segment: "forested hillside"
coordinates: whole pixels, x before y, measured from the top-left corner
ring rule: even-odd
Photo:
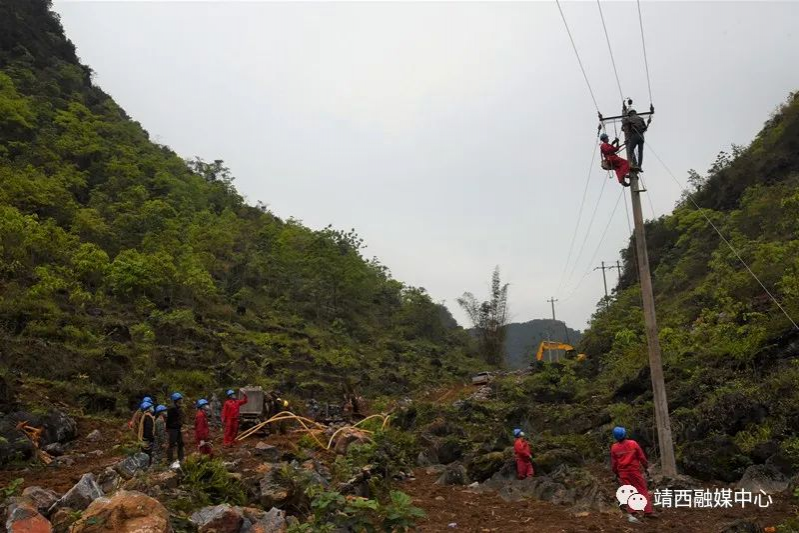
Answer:
[[[581,338],[581,332],[568,327],[564,322],[547,319],[536,319],[521,323],[511,323],[507,325],[505,344],[505,363],[508,368],[517,369],[529,366],[541,341],[548,340],[563,342],[577,346]]]
[[[80,64],[47,0],[11,0],[0,3],[0,303],[1,390],[9,401],[10,384],[34,377],[61,383],[52,390],[80,398],[87,407],[114,407],[116,398],[131,399],[146,391],[177,389],[196,394],[225,384],[256,383],[306,395],[338,395],[346,382],[362,390],[399,393],[450,375],[463,375],[476,361],[467,355],[470,338],[424,291],[394,280],[385,266],[364,257],[362,240],[353,232],[329,228],[313,231],[294,219],[280,220],[262,206],[247,205],[233,186],[231,173],[222,162],[184,161],[167,147],[151,142],[146,131],[91,81],[91,68]]]

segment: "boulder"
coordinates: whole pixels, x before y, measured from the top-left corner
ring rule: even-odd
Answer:
[[[43,451],[54,457],[58,457],[64,455],[65,451],[65,448],[63,444],[56,442],[43,447]]]
[[[119,491],[112,498],[101,498],[94,501],[83,513],[80,519],[72,527],[69,533],[172,533],[168,510],[156,500],[144,494],[136,492]]]
[[[79,513],[69,508],[61,508],[51,515],[50,518],[54,533],[69,533],[70,527],[79,517]]]
[[[97,498],[103,497],[104,493],[97,483],[92,473],[86,473],[81,477],[80,481],[58,500],[50,509],[51,514],[58,509],[65,507],[76,510],[84,510]]]
[[[287,524],[285,512],[276,508],[272,508],[269,512],[265,513],[259,520],[254,521],[248,532],[241,532],[244,533],[285,533],[287,530]]]
[[[337,435],[334,447],[335,452],[340,455],[346,455],[349,447],[355,444],[364,444],[370,442],[370,437],[366,433],[355,428],[346,428]]]
[[[21,431],[16,429],[17,421],[9,417],[0,418],[0,466],[2,466],[16,460],[20,460],[24,461],[33,457],[35,449],[32,443]]]
[[[416,462],[418,466],[423,467],[427,467],[431,466],[435,464],[441,464],[438,458],[436,455],[435,450],[424,450],[419,452]]]
[[[755,464],[764,464],[770,457],[779,452],[780,447],[778,442],[773,440],[760,443],[754,446],[751,453],[749,454]]]
[[[197,528],[199,533],[239,533],[245,518],[240,508],[234,507],[226,504],[210,507],[206,507],[198,511],[191,515],[190,520]]]
[[[770,465],[755,465],[746,469],[746,470],[740,481],[735,486],[753,493],[757,493],[761,490],[768,494],[773,494],[785,491],[788,487],[789,483],[789,479],[785,476],[776,468]]]
[[[766,460],[766,464],[775,468],[787,477],[791,477],[797,473],[797,469],[792,458],[782,450],[779,450]]]
[[[468,484],[468,476],[466,468],[460,464],[452,464],[447,467],[435,483],[439,485],[464,485]]]
[[[16,412],[5,419],[14,426],[19,422],[25,421],[31,427],[43,428],[40,437],[39,444],[42,448],[54,443],[64,443],[73,440],[77,437],[77,423],[71,418],[63,412],[56,410],[52,410],[43,415],[30,413],[23,411]]]
[[[585,463],[581,454],[570,448],[554,448],[535,455],[533,461],[536,473],[545,474],[553,472],[561,465],[577,466],[581,466]]]
[[[437,446],[436,451],[436,455],[442,464],[448,464],[460,460],[463,456],[464,452],[462,443],[459,439],[452,437],[446,439]]]
[[[276,447],[263,442],[258,442],[255,447],[254,450],[255,455],[267,462],[279,462],[282,456],[282,452]]]
[[[508,461],[512,460],[509,454],[504,452],[491,452],[473,457],[467,464],[467,472],[470,479],[482,482],[489,478],[502,468]]]
[[[121,461],[115,466],[115,470],[124,478],[129,479],[135,476],[139,472],[146,470],[149,466],[149,456],[141,451],[133,455],[128,457]]]
[[[279,482],[279,477],[277,474],[277,469],[272,469],[263,477],[259,483],[259,501],[262,507],[266,508],[279,507],[283,506],[292,498],[289,490]]]
[[[122,483],[122,479],[118,472],[111,467],[107,467],[99,476],[97,482],[104,494],[111,494],[117,491],[120,487]]]
[[[86,436],[86,440],[90,441],[91,442],[98,442],[102,439],[102,435],[100,431],[96,429],[95,429]]]
[[[29,503],[23,502],[14,502],[8,507],[5,524],[7,533],[52,533],[52,527],[50,522],[38,512],[35,506]]]
[[[59,495],[53,491],[36,486],[32,486],[24,489],[22,493],[22,497],[33,505],[39,513],[46,516],[49,510],[59,499]]]

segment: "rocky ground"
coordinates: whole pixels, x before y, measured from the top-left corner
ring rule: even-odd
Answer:
[[[76,422],[63,415],[48,415],[47,448],[57,456],[49,467],[21,461],[8,463],[0,473],[0,499],[6,498],[0,509],[6,530],[16,533],[107,533],[114,532],[161,533],[191,531],[202,533],[256,533],[285,531],[297,519],[292,516],[309,512],[309,501],[297,480],[302,479],[344,494],[357,495],[369,491],[367,479],[335,484],[333,479],[335,452],[308,452],[300,449],[301,431],[248,440],[235,450],[223,450],[217,440],[215,449],[226,470],[241,487],[241,498],[229,505],[200,505],[194,494],[197,472],[145,471],[142,454],[136,454],[124,421],[78,418]],[[490,452],[477,461],[466,461],[452,445],[447,425],[436,421],[428,428],[431,445],[416,458],[421,465],[397,484],[427,516],[418,522],[418,531],[475,531],[587,532],[608,531],[764,532],[798,513],[792,492],[797,483],[777,476],[765,465],[750,468],[741,484],[753,490],[764,488],[774,493],[773,504],[766,508],[667,509],[640,524],[630,524],[615,505],[613,478],[605,465],[548,464],[532,479],[517,482],[507,453]],[[658,487],[714,488],[690,478],[674,480],[655,479]],[[466,388],[447,398],[454,401],[476,392]],[[5,438],[4,451],[24,445]],[[477,388],[476,396],[488,393]],[[209,470],[208,478],[218,474]]]

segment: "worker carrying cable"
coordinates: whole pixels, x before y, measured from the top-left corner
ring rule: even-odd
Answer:
[[[148,464],[152,462],[153,447],[155,435],[154,434],[154,429],[155,419],[153,415],[154,407],[151,401],[147,401],[142,403],[140,407],[142,412],[138,432],[138,437],[141,443],[142,451],[149,457]]]
[[[210,432],[208,418],[208,414],[210,411],[210,405],[207,399],[201,399],[197,401],[197,411],[195,417],[195,423],[194,428],[195,436],[195,440],[199,453],[208,456],[212,456],[212,449],[210,439]]]
[[[648,466],[648,461],[639,444],[634,440],[626,438],[626,428],[617,426],[613,430],[613,436],[616,441],[611,447],[611,466],[620,486],[627,485],[633,486],[637,492],[646,498],[647,502],[644,513],[650,516],[653,512],[653,505],[651,496],[647,489],[647,485],[644,474]],[[634,514],[634,510],[628,508],[628,512]]]
[[[529,444],[524,433],[521,429],[517,428],[512,431],[515,438],[514,446],[517,474],[517,478],[521,480],[534,476],[534,471],[531,458],[531,452]]]
[[[166,417],[168,408],[164,405],[158,405],[155,409],[154,438],[151,459],[151,464],[157,467],[162,464],[164,457],[165,447],[167,443]]]
[[[613,143],[609,143],[609,136],[605,133],[601,133],[600,138],[601,142],[600,149],[603,158],[602,167],[607,170],[614,170],[618,179],[619,183],[626,187],[631,186],[628,177],[630,167],[629,162],[616,154],[623,146],[619,146],[619,139],[614,139]]]
[[[626,111],[621,123],[621,128],[625,135],[625,142],[627,153],[627,158],[633,171],[644,172],[641,168],[643,156],[644,142],[644,134],[647,130],[648,124],[632,107],[628,108],[625,107]],[[635,151],[636,147],[638,150],[638,157],[636,158]],[[629,104],[633,103],[630,99]]]
[[[132,430],[135,434],[139,434],[138,433],[143,412],[141,405],[146,402],[155,403],[150,396],[146,396],[142,398],[142,399],[137,409],[133,413],[131,418],[128,423],[128,428]]]
[[[236,392],[231,389],[226,391],[227,399],[223,406],[221,417],[224,428],[223,446],[227,447],[235,445],[237,435],[239,426],[239,415],[240,407],[247,403],[248,399],[245,393],[243,399],[236,399]]]

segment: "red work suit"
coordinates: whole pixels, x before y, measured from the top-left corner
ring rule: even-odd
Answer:
[[[629,439],[624,439],[613,444],[611,448],[611,464],[613,472],[618,476],[620,485],[631,485],[642,495],[647,499],[647,504],[643,512],[649,514],[653,512],[653,503],[652,498],[647,488],[647,484],[643,474],[648,465],[648,461],[642,449],[636,441]],[[634,511],[628,508],[629,512],[634,513]]]
[[[518,479],[525,479],[534,475],[534,471],[531,459],[531,452],[529,444],[524,438],[519,437],[515,440],[514,449],[516,462],[517,476]]]
[[[221,415],[221,419],[224,426],[224,431],[223,446],[231,446],[235,444],[235,440],[238,433],[239,421],[239,411],[241,406],[247,403],[247,397],[245,394],[243,399],[239,400],[231,398],[225,401]]]
[[[196,413],[194,429],[195,435],[195,439],[199,452],[202,454],[210,456],[212,455],[212,450],[210,442],[210,434],[207,416],[203,409],[198,409]],[[205,444],[201,445],[204,441]]]
[[[620,148],[606,142],[601,142],[600,149],[603,157],[608,161],[609,161],[613,169],[616,173],[619,183],[623,183],[625,177],[629,172],[630,166],[628,161],[620,156],[616,155]]]

